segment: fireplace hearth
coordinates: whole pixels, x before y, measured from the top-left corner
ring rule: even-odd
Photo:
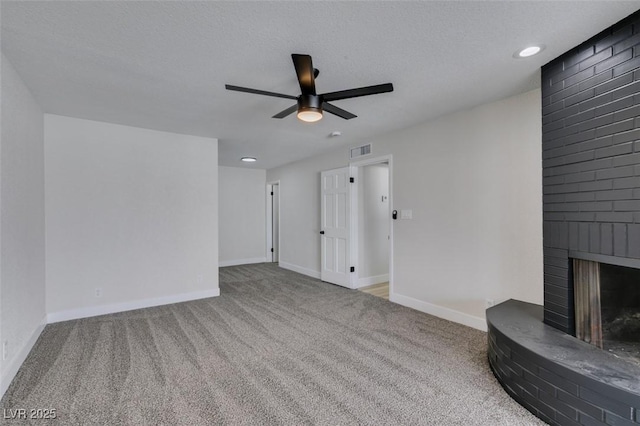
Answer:
[[[640,425],[640,366],[626,361],[608,351],[577,339],[547,325],[542,322],[543,310],[542,306],[510,300],[487,310],[489,364],[497,379],[511,396],[530,411],[551,425]]]

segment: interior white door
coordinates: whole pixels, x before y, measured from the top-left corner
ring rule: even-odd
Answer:
[[[350,288],[350,182],[349,167],[324,171],[321,174],[321,280]]]

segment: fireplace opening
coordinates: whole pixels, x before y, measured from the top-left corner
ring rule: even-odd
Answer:
[[[578,259],[573,259],[574,273],[574,284],[576,323],[576,337],[610,352],[617,356],[640,366],[640,269],[626,267]]]
[[[606,264],[600,264],[600,273],[601,289],[600,287],[602,329],[603,333],[603,348],[618,354],[627,354],[640,363],[640,270],[626,267]]]

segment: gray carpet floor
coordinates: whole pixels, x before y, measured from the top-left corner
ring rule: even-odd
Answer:
[[[507,395],[490,372],[486,358],[486,333],[421,313],[364,293],[342,288],[267,264],[220,268],[220,297],[48,325],[1,401],[0,409],[56,409],[55,424],[146,425],[167,424],[201,425],[220,424],[247,425],[267,424],[476,425],[543,425]],[[34,419],[33,424],[50,423]]]

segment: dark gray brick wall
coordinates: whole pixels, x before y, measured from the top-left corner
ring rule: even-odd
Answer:
[[[625,258],[640,259],[640,10],[622,21],[546,65],[542,69],[542,113],[544,252],[544,271],[545,323],[574,335],[573,293],[569,250]]]

